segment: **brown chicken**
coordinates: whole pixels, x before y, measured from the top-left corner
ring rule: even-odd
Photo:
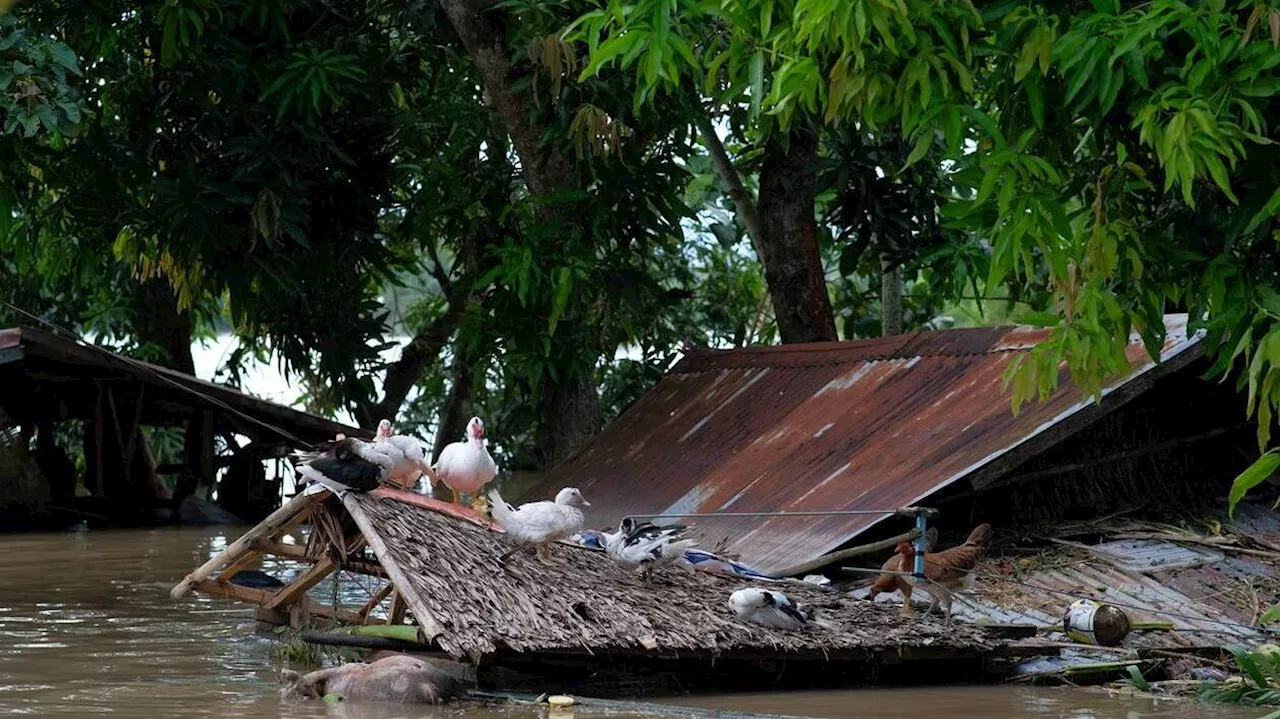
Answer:
[[[926,579],[922,580],[913,577],[888,572],[910,573],[914,568],[915,550],[909,543],[900,543],[895,553],[882,566],[882,573],[872,585],[869,598],[874,600],[876,595],[883,592],[899,591],[903,597],[903,614],[910,614],[913,588],[917,586],[931,596],[930,612],[941,606],[949,619],[951,612],[952,599],[955,592],[967,587],[970,572],[984,557],[993,532],[990,524],[982,524],[974,529],[963,544],[938,552],[926,552],[923,559]]]

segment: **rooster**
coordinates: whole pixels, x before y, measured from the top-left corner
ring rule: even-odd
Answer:
[[[901,548],[908,543],[899,543],[895,548],[894,553],[882,564],[882,572],[871,585],[868,599],[874,601],[878,594],[899,591],[905,596],[909,590],[907,580],[899,573],[908,573],[914,571],[914,554],[912,554],[912,562],[904,564]],[[924,549],[926,553],[931,552],[936,545],[937,537],[937,527],[927,529],[924,539]]]
[[[873,585],[869,596],[872,600],[878,593],[897,590],[903,595],[903,614],[910,614],[913,588],[917,587],[929,594],[931,598],[929,613],[941,606],[946,616],[950,618],[954,593],[968,588],[971,581],[969,573],[985,556],[988,544],[993,533],[991,526],[984,523],[973,530],[963,544],[938,552],[924,552],[924,567],[925,579],[899,574],[881,574]],[[914,570],[915,549],[906,542],[899,544],[895,553],[882,567],[882,571],[908,573]]]

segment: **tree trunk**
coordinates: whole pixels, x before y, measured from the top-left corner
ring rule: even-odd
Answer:
[[[548,469],[570,458],[601,430],[603,420],[597,389],[592,376],[569,380],[558,386],[545,388],[542,397],[543,420],[538,439],[542,467]]]
[[[514,67],[509,60],[505,11],[495,8],[494,0],[441,0],[441,5],[479,72],[487,100],[504,123],[520,161],[524,181],[531,195],[538,199],[536,211],[540,224],[557,228],[568,237],[580,236],[587,240],[578,221],[581,211],[558,197],[581,189],[572,157],[563,147],[541,141],[547,127],[538,118],[529,69]],[[547,466],[575,452],[600,428],[601,416],[598,393],[591,378],[556,381],[547,376],[542,378],[541,417],[537,448]],[[593,367],[600,351],[595,347],[573,347],[564,350],[589,356],[589,365]],[[560,321],[567,326],[582,318],[567,315]]]
[[[439,457],[445,446],[452,442],[461,440],[464,436],[471,404],[473,374],[470,359],[460,346],[461,342],[455,342],[454,353],[450,371],[452,382],[447,398],[441,412],[434,444],[434,451],[431,457]]]
[[[470,282],[459,281],[450,288],[445,314],[423,327],[402,351],[400,358],[388,366],[384,380],[382,400],[376,403],[356,408],[356,418],[361,427],[367,429],[375,428],[382,419],[394,420],[408,395],[427,367],[436,361],[441,351],[460,322],[470,297]]]
[[[901,334],[903,329],[902,286],[901,265],[892,263],[886,255],[881,257],[882,271],[881,307],[882,313],[882,336],[890,336]]]
[[[786,145],[776,134],[768,141],[760,174],[759,213],[763,234],[757,244],[775,311],[776,322],[783,343],[833,341],[838,338],[819,251],[815,213],[815,173],[817,164],[818,134],[816,130],[796,124],[788,133]]]
[[[140,284],[139,298],[140,314],[133,326],[141,343],[157,345],[168,354],[168,360],[161,363],[170,368],[194,376],[194,364],[191,348],[192,326],[189,312],[178,308],[177,299],[166,279],[154,278]]]

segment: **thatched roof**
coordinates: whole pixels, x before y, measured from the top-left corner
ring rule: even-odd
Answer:
[[[902,619],[896,610],[809,585],[787,584],[779,587],[798,600],[817,606],[816,625],[799,632],[771,630],[737,620],[726,605],[730,593],[752,582],[677,566],[660,573],[651,587],[643,586],[636,574],[615,564],[600,552],[561,544],[550,549],[556,566],[544,566],[529,554],[518,553],[502,563],[498,558],[515,545],[499,532],[434,511],[417,497],[412,503],[394,498],[400,493],[381,490],[374,493],[346,496],[344,504],[369,541],[369,546],[405,598],[425,637],[456,658],[476,659],[499,651],[670,654],[714,656],[718,654],[867,658],[883,652],[948,650],[963,654],[990,649],[994,644],[979,627],[928,617]]]

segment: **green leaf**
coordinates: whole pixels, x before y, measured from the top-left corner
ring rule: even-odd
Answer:
[[[1265,481],[1280,467],[1280,450],[1271,450],[1264,454],[1233,481],[1229,494],[1229,517],[1234,518],[1234,511],[1237,505],[1241,501],[1248,491]]]
[[[1256,230],[1261,224],[1280,212],[1280,187],[1277,187],[1272,194],[1262,209],[1253,217],[1248,225],[1245,229],[1245,233],[1250,233]]]
[[[1258,619],[1258,624],[1263,626],[1280,622],[1280,604],[1276,604],[1269,607]]]
[[[1134,687],[1140,691],[1150,691],[1150,686],[1141,673],[1138,667],[1130,664],[1127,668],[1130,680]]]
[[[763,94],[763,73],[764,57],[763,50],[757,50],[753,55],[750,61],[748,74],[750,87],[750,115],[754,118],[758,117]]]
[[[567,304],[569,297],[574,285],[574,281],[570,267],[561,267],[556,272],[553,300],[548,325],[548,334],[553,334]]]
[[[331,692],[324,695],[321,700],[328,704],[336,704],[342,702],[345,698],[339,693],[335,692]]]
[[[1038,128],[1043,128],[1045,123],[1045,111],[1042,79],[1038,74],[1028,75],[1022,85],[1027,95],[1028,104],[1033,120]]]
[[[921,130],[913,148],[908,157],[902,169],[906,169],[920,160],[925,157],[931,147],[934,136],[934,131],[928,127]]]

